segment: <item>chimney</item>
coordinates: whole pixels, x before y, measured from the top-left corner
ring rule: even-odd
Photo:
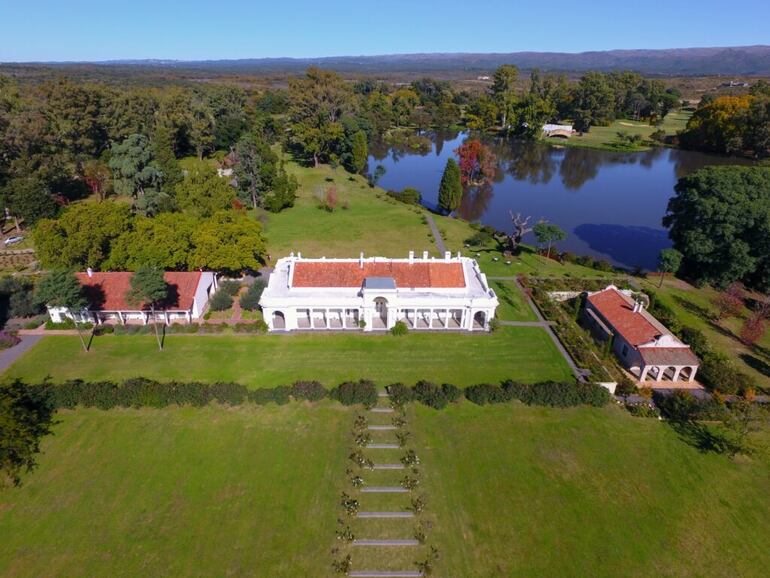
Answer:
[[[364,265],[364,251],[360,252],[359,263],[360,268],[363,269]]]
[[[429,255],[428,251],[423,251],[422,259],[425,260],[427,260]]]
[[[413,264],[414,260],[414,251],[412,250],[413,251],[409,251],[409,264]]]
[[[640,302],[635,300],[634,302],[633,313],[637,313],[640,312],[641,308],[640,307]]]
[[[457,251],[456,257],[459,261],[461,258],[461,252],[459,251]]]
[[[445,261],[450,261],[451,259],[451,252],[449,251],[445,251],[444,256]]]
[[[87,272],[88,277],[91,278],[93,277],[93,269],[89,267],[88,267],[86,272]]]
[[[298,252],[297,255],[297,259],[300,260],[302,258],[301,253],[302,252]]]

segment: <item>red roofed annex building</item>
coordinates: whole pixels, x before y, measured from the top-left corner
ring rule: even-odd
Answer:
[[[611,285],[603,290],[588,294],[582,314],[582,320],[596,336],[602,339],[612,338],[612,349],[624,367],[641,382],[648,381],[693,382],[700,362],[688,345],[684,344],[646,310],[643,303],[635,301],[629,294]]]
[[[96,272],[90,270],[75,274],[83,288],[88,304],[87,308],[80,312],[72,312],[65,308],[48,307],[49,314],[53,322],[62,322],[65,318],[74,319],[80,322],[107,323],[149,323],[152,312],[148,304],[129,303],[127,295],[130,289],[132,272]],[[174,322],[189,322],[202,316],[210,296],[217,288],[216,276],[213,272],[165,272],[164,276],[169,289],[168,298],[155,312],[156,320],[168,324]]]
[[[475,260],[446,252],[443,259],[429,258],[426,251],[420,259],[410,252],[408,259],[392,259],[379,257],[351,259],[306,259],[294,254],[278,261],[260,300],[265,320],[271,331],[363,329],[367,331],[388,330],[401,320],[413,330],[487,330],[498,305],[497,298]]]

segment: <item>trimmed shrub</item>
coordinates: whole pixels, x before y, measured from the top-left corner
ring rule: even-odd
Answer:
[[[402,336],[408,334],[408,327],[404,321],[398,320],[390,330],[392,335],[397,336]]]
[[[390,401],[394,404],[400,406],[413,400],[414,396],[412,388],[406,386],[402,383],[396,383],[387,386],[386,389],[389,395]]]
[[[590,405],[598,407],[604,406],[610,401],[611,397],[608,390],[600,385],[585,383],[542,382],[531,385],[507,381],[502,384],[505,399],[517,399],[528,405],[536,405],[556,407],[568,407],[580,405]]]
[[[698,375],[701,381],[712,390],[717,390],[723,393],[730,394],[742,393],[748,389],[754,389],[754,384],[751,378],[736,368],[733,362],[724,354],[715,352],[705,355],[702,360]]]
[[[426,405],[435,409],[442,409],[447,405],[448,401],[443,389],[439,386],[433,383],[424,380],[419,382],[414,386],[413,391],[414,399]]]
[[[177,323],[171,324],[165,328],[165,332],[168,334],[194,334],[200,331],[200,325],[194,322],[192,323],[183,323],[185,324]]]
[[[96,336],[100,336],[109,334],[113,334],[115,331],[115,326],[106,324],[101,325],[94,326],[93,333]]]
[[[506,396],[501,386],[489,384],[478,384],[467,387],[465,391],[465,397],[470,401],[478,405],[484,405],[490,403],[498,403],[510,400]]]
[[[261,279],[256,279],[252,285],[240,296],[239,302],[241,307],[246,310],[253,311],[259,309],[259,300],[266,285],[265,281]]]
[[[220,290],[213,295],[209,301],[209,306],[212,311],[224,311],[232,307],[233,301],[233,297],[229,294],[222,290]]]
[[[449,403],[453,403],[459,400],[462,396],[462,390],[456,386],[452,384],[442,384],[441,388],[444,395]]]
[[[267,332],[268,327],[266,323],[262,320],[258,320],[254,322],[241,322],[237,323],[233,326],[233,330],[237,333],[263,333]]]
[[[209,387],[211,399],[220,403],[228,405],[240,405],[244,403],[247,398],[248,390],[244,385],[230,382],[216,382]]]
[[[325,398],[328,393],[319,381],[296,381],[291,388],[291,396],[296,400],[318,401]]]
[[[21,340],[15,332],[11,332],[3,330],[0,330],[0,350],[6,349],[12,347],[20,342]]]
[[[366,407],[371,407],[375,405],[378,397],[375,385],[371,381],[365,380],[361,380],[354,382],[344,382],[330,392],[330,397],[337,400],[344,405],[362,404]]]
[[[239,291],[242,286],[240,282],[233,280],[227,280],[220,283],[218,293],[224,293],[230,297],[234,297]]]
[[[227,325],[223,323],[204,323],[199,326],[199,332],[207,334],[216,333],[222,333],[227,329]]]

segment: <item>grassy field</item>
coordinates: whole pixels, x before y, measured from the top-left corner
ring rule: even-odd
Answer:
[[[500,304],[497,310],[496,315],[498,319],[508,321],[536,321],[537,317],[527,303],[520,289],[516,286],[515,282],[509,281],[494,281],[491,285],[498,297]]]
[[[39,468],[25,477],[22,488],[0,490],[0,575],[7,577],[69,576],[328,576],[340,492],[344,487],[353,410],[328,402],[313,406],[295,403],[283,406],[150,410],[80,410],[60,412],[54,435],[45,438]],[[417,405],[407,411],[414,446],[418,452],[429,521],[428,542],[440,548],[435,575],[444,577],[551,576],[763,576],[770,561],[765,539],[770,533],[770,501],[765,500],[770,463],[766,454],[735,460],[700,452],[685,443],[663,422],[635,419],[617,408],[560,410],[509,404],[481,407],[463,402],[439,412]],[[354,567],[380,562],[382,567],[408,569],[422,554],[407,550],[354,554]],[[363,520],[353,524],[358,537],[410,538],[411,523]],[[409,501],[400,495],[367,495],[361,509],[400,509]],[[397,484],[398,472],[367,472],[370,483]],[[395,461],[398,456],[377,454],[384,461]]]
[[[684,111],[672,111],[664,119],[660,126],[655,126],[648,123],[624,119],[617,120],[608,126],[592,126],[589,131],[580,135],[574,135],[568,139],[542,139],[546,142],[563,146],[571,146],[607,150],[640,151],[649,150],[650,146],[643,143],[630,147],[617,147],[617,132],[624,131],[632,136],[637,135],[641,136],[643,140],[649,140],[651,134],[657,130],[664,130],[667,135],[674,135],[679,131],[684,129],[691,113]]]
[[[26,477],[22,488],[0,490],[0,575],[5,577],[80,576],[102,577],[133,576],[322,576],[329,567],[329,550],[333,544],[338,498],[347,456],[346,440],[352,413],[331,402],[313,408],[300,404],[262,407],[108,411],[84,410],[60,413],[55,433],[44,440],[39,470]]]
[[[479,407],[466,403],[441,411],[416,407],[412,426],[425,478],[424,489],[435,523],[432,541],[442,552],[435,574],[443,577],[552,576],[632,577],[661,576],[764,576],[770,563],[766,537],[770,534],[770,502],[766,498],[770,461],[766,455],[749,460],[732,461],[723,456],[704,454],[682,442],[665,423],[633,418],[616,408],[555,410],[511,405]]]
[[[568,367],[545,332],[539,328],[502,328],[493,334],[445,334],[411,333],[405,336],[350,334],[234,335],[199,336],[172,335],[167,338],[164,351],[159,352],[153,335],[96,337],[90,352],[83,352],[75,336],[50,336],[45,338],[7,370],[6,375],[37,383],[49,376],[55,380],[75,378],[119,380],[139,376],[163,380],[237,381],[253,387],[267,387],[315,378],[330,387],[349,379],[369,378],[382,385],[400,381],[410,384],[422,379],[452,383],[461,386],[487,381],[494,382],[509,378],[530,382],[572,379]]]
[[[701,330],[712,344],[720,351],[730,356],[741,370],[751,376],[759,387],[770,391],[770,330],[766,331],[764,337],[751,348],[743,344],[738,337],[743,320],[750,313],[745,309],[740,317],[717,320],[713,319],[718,311],[712,302],[719,293],[710,287],[695,288],[679,280],[666,280],[662,289],[658,289],[652,278],[643,287],[647,286],[657,291],[660,301],[673,309],[683,324]]]
[[[268,240],[268,252],[273,259],[288,255],[292,250],[309,257],[357,257],[362,250],[367,256],[381,256],[405,258],[412,249],[418,254],[426,250],[437,256],[437,248],[429,237],[430,229],[421,219],[422,209],[404,204],[386,197],[381,188],[370,188],[362,176],[353,176],[341,169],[334,170],[325,165],[315,169],[289,164],[289,169],[297,176],[300,186],[295,207],[277,214],[261,213],[260,218],[266,221],[266,233]],[[328,212],[318,207],[319,197],[327,187],[335,187],[339,201],[335,211]]]

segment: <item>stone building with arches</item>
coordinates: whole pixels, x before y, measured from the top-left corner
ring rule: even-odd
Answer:
[[[431,258],[426,252],[418,259],[411,251],[406,259],[375,257],[365,258],[363,252],[358,259],[307,259],[298,254],[278,260],[260,300],[265,321],[270,331],[358,330],[371,331],[386,331],[402,320],[410,330],[441,331],[488,331],[498,305],[498,299],[475,260],[446,252],[443,258]]]
[[[611,348],[623,366],[643,385],[657,385],[661,382],[680,382],[693,383],[700,363],[690,347],[675,336],[653,316],[647,311],[643,302],[635,300],[630,291],[623,291],[611,284],[603,290],[587,294],[581,320],[599,339],[612,339]]]

